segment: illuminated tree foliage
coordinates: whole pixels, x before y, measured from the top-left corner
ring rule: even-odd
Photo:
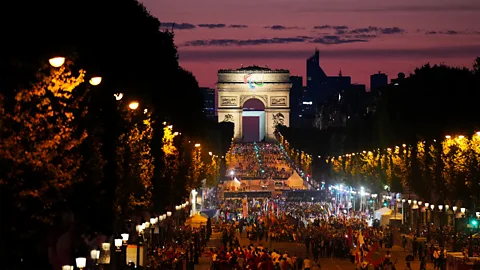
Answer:
[[[187,180],[187,190],[196,189],[196,188],[200,188],[202,184],[202,181],[205,177],[205,169],[204,164],[202,160],[202,152],[200,147],[195,147],[191,150],[190,154],[191,162],[189,169]]]
[[[121,109],[129,128],[126,132],[120,135],[118,139],[117,154],[117,173],[120,181],[117,187],[117,197],[116,208],[117,212],[123,214],[151,207],[152,191],[152,180],[154,169],[154,159],[151,153],[151,142],[153,133],[151,113],[147,112],[143,114],[134,110]]]
[[[180,156],[179,151],[175,144],[174,140],[178,136],[178,132],[173,132],[173,126],[169,125],[163,128],[162,146],[163,156],[163,164],[161,181],[163,182],[161,187],[166,187],[167,192],[163,192],[159,190],[156,191],[161,193],[162,195],[168,195],[164,197],[170,201],[170,202],[162,200],[163,204],[168,204],[172,202],[175,191],[176,178],[178,181],[179,167],[179,158]]]
[[[68,190],[74,184],[82,181],[82,175],[78,172],[82,162],[82,155],[77,151],[87,136],[87,132],[79,128],[79,121],[87,112],[87,108],[83,102],[87,92],[86,88],[78,87],[84,82],[85,70],[73,72],[71,63],[67,63],[59,68],[45,68],[38,73],[36,82],[32,84],[31,88],[21,89],[16,92],[14,100],[4,100],[8,107],[1,109],[2,137],[0,144],[0,158],[7,167],[2,168],[4,177],[2,184],[8,184],[12,191],[26,202],[35,202],[36,211],[33,217],[46,222],[52,222],[52,216],[45,215],[56,203],[64,201]],[[18,204],[20,208],[28,207],[26,205]]]
[[[412,146],[403,145],[383,150],[379,149],[372,151],[364,151],[360,153],[351,153],[336,157],[330,157],[327,161],[335,178],[348,184],[367,185],[381,189],[385,185],[389,185],[393,191],[401,192],[407,187],[422,197],[435,201],[442,200],[467,199],[471,196],[475,198],[479,189],[477,185],[480,175],[478,165],[480,161],[480,131],[469,138],[465,136],[448,136],[441,142],[434,141],[420,141]]]
[[[209,162],[206,166],[206,186],[210,188],[214,187],[217,183],[217,177],[220,173],[220,164],[221,163],[217,162],[217,157],[213,155],[212,155],[210,163]]]

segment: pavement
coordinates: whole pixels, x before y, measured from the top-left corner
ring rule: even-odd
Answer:
[[[352,264],[349,260],[345,260],[334,258],[321,258],[319,260],[322,270],[356,270],[356,265]],[[280,251],[285,251],[293,255],[293,254],[302,255],[305,259],[306,253],[305,244],[293,242],[272,242],[272,248],[276,249]],[[396,269],[401,270],[405,268],[406,264],[405,257],[408,255],[401,246],[394,246],[391,248],[384,248],[380,249],[380,254],[383,256],[388,249],[392,257],[392,261],[395,262]],[[207,249],[211,247],[213,248],[217,248],[221,246],[221,233],[213,233],[207,245]],[[211,257],[200,257],[198,265],[195,265],[195,270],[208,270],[210,265]],[[420,262],[418,260],[411,262],[411,269],[420,269]],[[239,238],[241,246],[248,245],[252,242],[246,238]],[[433,264],[427,262],[427,270],[433,270]],[[267,247],[268,243],[262,242],[263,246]],[[258,246],[259,242],[253,242],[253,244]]]

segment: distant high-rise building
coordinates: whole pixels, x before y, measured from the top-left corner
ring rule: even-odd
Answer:
[[[292,87],[289,94],[290,96],[290,126],[296,126],[301,109],[301,105],[303,94],[304,89],[303,84],[303,77],[299,76],[290,76],[290,82],[292,83]]]
[[[215,89],[206,87],[200,87],[200,90],[203,96],[204,103],[204,107],[203,111],[206,117],[212,119],[216,119],[215,106]]]
[[[388,85],[388,76],[385,74],[380,72],[380,71],[376,74],[372,74],[370,77],[370,91],[375,91],[380,88],[384,86]]]

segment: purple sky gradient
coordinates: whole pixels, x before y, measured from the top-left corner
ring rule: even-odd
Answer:
[[[315,48],[320,49],[320,63],[328,75],[336,75],[341,68],[343,74],[352,76],[352,81],[369,85],[369,75],[381,71],[387,73],[391,79],[399,72],[411,73],[416,68],[428,62],[471,67],[475,57],[480,55],[480,27],[477,23],[480,17],[480,0],[404,0],[400,1],[380,0],[246,0],[239,1],[227,0],[142,0],[150,13],[161,21],[165,27],[172,27],[167,23],[175,22],[175,40],[179,50],[180,64],[194,73],[201,86],[215,86],[217,69],[235,68],[253,64],[275,68],[289,69],[293,75],[305,76],[305,59],[312,54]]]

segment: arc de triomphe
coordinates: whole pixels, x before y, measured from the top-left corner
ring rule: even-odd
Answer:
[[[217,87],[218,91],[218,118],[219,122],[225,121],[234,123],[234,140],[242,140],[242,121],[243,107],[246,101],[253,99],[257,99],[263,103],[266,118],[259,122],[264,125],[265,135],[266,139],[273,139],[276,125],[279,124],[289,126],[290,107],[289,94],[291,87],[290,78],[290,74],[288,70],[274,70],[267,68],[253,66],[232,70],[219,70]]]

